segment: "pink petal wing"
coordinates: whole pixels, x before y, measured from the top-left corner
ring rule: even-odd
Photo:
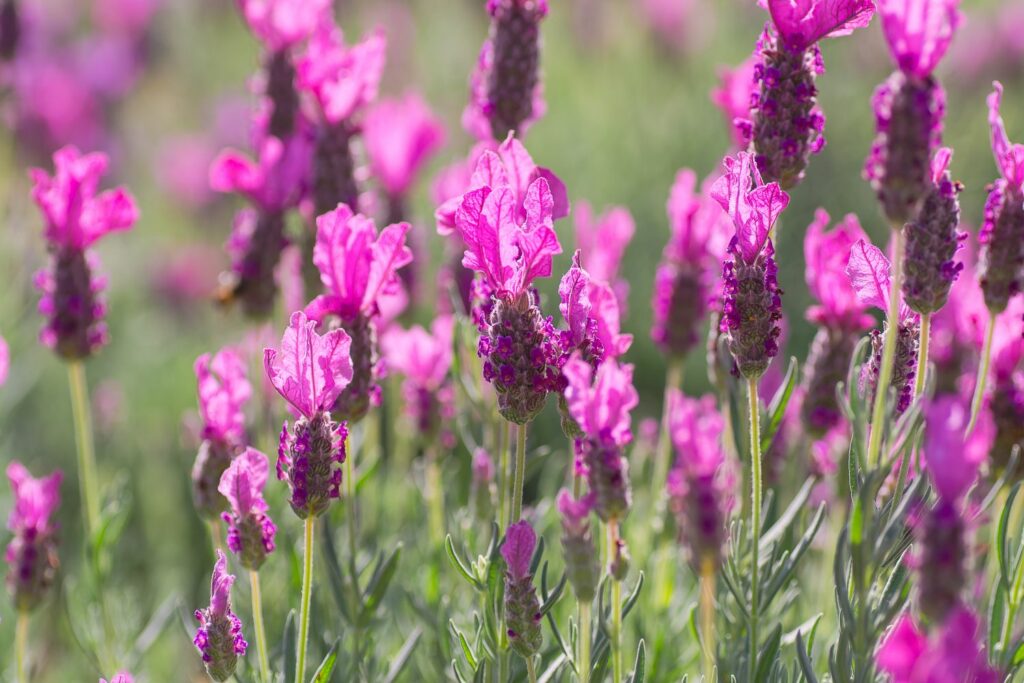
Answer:
[[[1004,123],[1000,113],[1000,109],[1003,91],[1003,85],[996,80],[993,84],[994,91],[988,96],[989,122],[991,129],[991,143],[997,165],[1003,175],[1010,183],[1019,188],[1024,186],[1024,145],[1018,144],[1011,144],[1007,136]]]
[[[520,520],[509,527],[506,533],[505,541],[501,549],[501,553],[506,563],[509,572],[514,579],[522,579],[529,575],[529,571],[537,541],[536,534],[528,522]]]
[[[530,185],[537,177],[538,168],[525,148],[519,140],[514,137],[514,133],[510,131],[505,141],[499,146],[498,153],[507,173],[508,181],[518,202],[522,202]]]
[[[552,224],[553,198],[546,180],[540,178],[533,182],[527,191],[524,206],[526,214],[525,230],[516,231],[516,243],[519,247],[520,257],[518,266],[517,291],[525,290],[535,278],[551,276],[553,256],[561,253],[562,249]]]
[[[513,265],[516,255],[515,237],[518,230],[514,221],[514,201],[511,191],[505,186],[492,191],[488,186],[466,193],[456,215],[456,223],[467,249],[463,259],[463,265],[484,275],[486,281],[497,291],[513,289]]]
[[[379,293],[390,288],[397,280],[397,270],[413,261],[413,251],[405,244],[406,237],[411,227],[408,223],[403,222],[387,226],[383,229],[372,247],[372,253],[369,276],[363,301],[363,309],[367,310],[375,303]]]
[[[877,652],[876,659],[879,668],[892,676],[893,683],[912,683],[914,670],[918,663],[925,655],[928,646],[926,637],[917,629],[909,615],[903,615],[897,620],[896,624]]]
[[[478,159],[470,179],[469,188],[476,189],[484,186],[494,189],[511,186],[512,181],[501,158],[498,154],[490,150],[485,150]]]
[[[537,177],[545,179],[547,182],[553,198],[552,216],[553,220],[558,220],[569,215],[571,206],[566,186],[562,180],[547,168],[539,167]]]
[[[230,609],[230,591],[236,577],[227,572],[227,560],[224,551],[217,549],[217,558],[211,579],[211,594],[210,609],[211,615],[226,615]]]
[[[561,280],[558,291],[560,298],[559,309],[568,326],[574,345],[578,345],[583,342],[591,309],[591,302],[589,296],[590,276],[582,267],[580,263],[580,253],[578,249],[573,257],[571,266]]]
[[[852,247],[846,273],[858,299],[865,305],[874,306],[885,312],[889,309],[889,292],[891,285],[890,263],[882,251],[864,239],[860,239]]]
[[[351,339],[345,331],[339,328],[330,331],[321,338],[313,333],[316,343],[316,363],[319,373],[314,373],[314,379],[317,383],[318,408],[322,410],[329,410],[339,395],[351,381],[353,373],[350,352]]]
[[[616,358],[624,354],[629,348],[633,340],[632,334],[620,334],[620,319],[619,298],[608,283],[592,282],[589,289],[589,294],[592,310],[591,314],[597,323],[597,334],[608,357]]]
[[[225,150],[220,153],[211,164],[209,181],[211,188],[219,192],[239,192],[248,193],[262,184],[262,172],[258,165],[245,155],[233,150]]]

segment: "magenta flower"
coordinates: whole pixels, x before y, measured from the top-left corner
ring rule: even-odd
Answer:
[[[998,81],[993,83],[994,91],[988,98],[992,148],[1001,177],[992,184],[985,206],[985,219],[979,235],[981,246],[979,277],[987,308],[993,313],[1002,312],[1012,298],[1022,290],[1021,273],[1024,263],[1024,252],[1018,247],[1024,238],[1024,144],[1013,144],[1009,142],[1000,110],[1003,91],[1002,85]]]
[[[577,246],[582,253],[583,263],[590,275],[597,281],[617,286],[618,273],[624,253],[635,233],[636,227],[632,216],[626,207],[614,206],[595,218],[589,202],[581,201],[576,204],[574,214],[574,226]]]
[[[989,316],[979,282],[974,276],[974,267],[969,256],[964,263],[964,271],[951,288],[947,305],[933,315],[931,321],[929,357],[936,367],[936,394],[959,394],[963,391],[970,391],[975,378],[978,356],[983,344],[985,329]]]
[[[285,332],[279,349],[264,349],[264,363],[267,376],[276,390],[300,415],[290,431],[286,421],[281,432],[277,470],[278,480],[288,480],[292,492],[290,504],[300,519],[320,515],[328,508],[331,499],[339,497],[342,472],[338,466],[345,461],[346,424],[332,421],[329,411],[343,390],[352,380],[353,368],[350,354],[351,339],[343,329],[333,329],[322,336],[316,333],[316,322],[308,319],[302,311],[292,314],[289,328]]]
[[[383,338],[384,357],[388,367],[405,376],[403,390],[405,407],[422,437],[430,441],[440,433],[443,445],[453,440],[453,436],[446,426],[454,416],[454,391],[449,376],[453,359],[454,318],[450,315],[440,315],[434,319],[429,332],[419,325],[408,330],[391,329]]]
[[[1001,679],[998,673],[988,666],[983,647],[979,641],[983,635],[977,619],[967,608],[959,607],[945,619],[930,639],[923,633],[908,615],[901,616],[875,655],[877,667],[890,676],[892,683],[942,683],[946,682],[993,683]]]
[[[51,266],[36,275],[35,284],[43,293],[38,310],[49,318],[40,335],[41,341],[65,359],[81,359],[90,355],[106,342],[105,307],[101,294],[106,280],[94,276],[95,257],[88,249],[107,233],[130,229],[138,218],[138,209],[132,196],[123,187],[97,194],[98,184],[108,165],[108,157],[100,153],[82,155],[74,146],[67,146],[54,153],[55,173],[52,177],[43,169],[32,169],[29,174],[33,183],[32,196],[45,218],[45,235],[51,255]]]
[[[969,419],[969,408],[960,397],[945,395],[934,399],[927,408],[925,439],[923,449],[928,474],[940,497],[955,504],[975,481],[980,467],[987,459],[992,440],[991,424],[979,421],[979,427],[973,430],[965,443],[963,439]]]
[[[726,467],[726,455],[720,439],[724,428],[724,419],[717,410],[715,399],[709,395],[696,399],[686,397],[681,391],[674,389],[670,395],[668,412],[669,430],[676,452],[675,464],[667,479],[667,487],[672,508],[679,522],[682,537],[689,550],[691,562],[698,570],[704,560],[711,560],[716,567],[720,566],[725,547],[727,521],[733,502],[731,487],[733,480]]]
[[[501,553],[507,568],[505,576],[505,622],[511,647],[523,657],[531,657],[539,651],[543,641],[540,625],[541,618],[540,605],[535,588],[532,582],[531,565],[533,556],[537,543],[537,537],[532,527],[524,520],[520,520],[507,528],[504,542],[501,547]]]
[[[816,103],[816,77],[825,71],[817,42],[825,37],[845,35],[868,24],[874,12],[872,0],[760,0],[771,14],[772,23],[765,28],[755,51],[758,62],[755,66],[756,95],[751,99],[751,121],[738,123],[739,130],[747,131],[761,172],[767,180],[777,182],[785,189],[795,186],[802,178],[811,154],[817,154],[824,146],[824,116]]]
[[[211,358],[210,354],[204,354],[197,358],[194,367],[198,388],[200,414],[203,420],[203,438],[239,445],[245,442],[245,423],[244,406],[251,396],[252,390],[246,375],[246,363],[233,348],[224,348]]]
[[[682,169],[677,173],[667,204],[670,235],[656,273],[652,299],[653,321],[651,336],[660,349],[670,357],[683,358],[700,340],[700,328],[715,295],[711,291],[718,279],[720,264],[732,231],[728,217],[706,191],[696,194],[697,176],[691,169]]]
[[[372,171],[383,187],[392,202],[399,201],[406,196],[414,181],[417,173],[427,161],[444,144],[445,134],[443,123],[432,113],[427,104],[419,94],[411,92],[400,99],[381,101],[371,108],[363,125],[363,135]]]
[[[702,9],[696,0],[635,0],[635,4],[642,17],[666,47],[674,49],[680,49],[684,46],[693,23],[695,13]]]
[[[804,239],[804,250],[806,266],[806,281],[811,294],[818,303],[809,308],[806,316],[808,320],[818,325],[856,332],[871,326],[874,322],[872,317],[865,312],[865,305],[859,298],[846,273],[854,245],[861,240],[867,242],[867,238],[855,214],[849,214],[828,231],[829,215],[824,209],[818,209]]]
[[[490,139],[501,140],[513,132],[521,138],[529,126],[543,115],[546,108],[539,71],[540,43],[539,23],[548,13],[547,0],[488,0],[487,10],[492,19],[489,35],[481,49],[475,69],[470,78],[470,100],[462,116],[463,127],[471,134],[482,140]]]
[[[221,515],[228,526],[227,544],[230,550],[238,556],[244,568],[254,571],[258,570],[265,560],[267,555],[275,549],[274,539],[276,527],[268,515],[268,506],[263,497],[263,490],[267,482],[268,466],[266,455],[252,448],[247,448],[242,454],[235,458],[223,474],[218,485],[218,490],[230,503],[230,511]]]
[[[893,57],[902,71],[919,78],[929,77],[945,54],[952,40],[953,34],[963,18],[958,9],[959,0],[879,0],[878,10],[884,34]]]
[[[873,306],[884,312],[889,312],[891,281],[890,263],[881,250],[861,238],[852,248],[846,272],[859,301],[864,305]],[[896,320],[887,320],[885,326],[897,325],[896,351],[891,383],[897,394],[896,414],[900,415],[908,408],[913,397],[913,382],[917,369],[917,351],[919,340],[919,321],[903,300],[901,291]],[[871,332],[871,351],[868,359],[861,368],[860,391],[871,398],[876,390],[881,366],[884,335],[881,330],[876,329]]]
[[[456,227],[456,215],[466,194],[484,187],[495,189],[507,187],[513,195],[516,216],[520,222],[525,219],[527,191],[540,178],[546,180],[553,199],[552,220],[557,220],[569,214],[570,205],[564,183],[550,170],[537,166],[522,143],[510,134],[494,151],[480,144],[471,151],[470,157],[473,161],[473,171],[467,183],[463,184],[456,194],[450,194],[435,213],[439,235],[450,235]],[[450,188],[458,187],[453,181]]]
[[[596,322],[596,336],[602,347],[606,357],[617,358],[626,353],[632,344],[633,335],[621,333],[620,320],[620,300],[609,284],[591,281],[589,289],[589,296],[591,307],[591,316]]]
[[[310,36],[329,16],[331,4],[329,0],[237,0],[252,32],[273,52],[285,50],[296,45]]]
[[[3,386],[7,379],[10,365],[10,356],[9,347],[5,339],[0,335],[0,386]]]
[[[993,383],[989,401],[989,406],[996,433],[995,442],[990,454],[991,469],[996,472],[1002,471],[1009,463],[1014,446],[1024,443],[1024,368],[1020,365],[1024,357],[1024,300],[1015,296],[1009,303],[1007,310],[997,318],[992,347],[992,367]]]
[[[59,470],[41,479],[35,479],[19,461],[13,461],[7,466],[6,473],[14,495],[14,504],[8,518],[7,527],[14,535],[5,552],[4,559],[10,565],[6,580],[7,588],[13,599],[18,611],[35,609],[55,580],[59,564],[56,537],[57,526],[52,518],[60,502],[60,486],[63,476]]]
[[[133,676],[127,672],[123,671],[118,673],[113,676],[109,683],[135,683]],[[106,679],[100,678],[99,683],[108,683]]]
[[[717,180],[711,190],[711,195],[733,220],[735,234],[728,249],[731,259],[726,262],[723,269],[724,291],[721,329],[727,336],[729,348],[740,374],[751,380],[761,376],[779,350],[777,340],[781,332],[781,294],[777,282],[777,271],[770,231],[778,217],[788,204],[789,198],[777,183],[764,183],[750,153],[739,153],[735,158],[727,157],[724,162],[726,174]]]
[[[383,31],[377,30],[360,42],[346,47],[341,29],[330,20],[321,21],[311,36],[305,52],[296,60],[296,72],[298,87],[313,94],[326,123],[333,125],[347,120],[376,99],[385,61],[387,42]]]
[[[719,84],[710,94],[712,102],[721,110],[733,139],[733,144],[738,148],[743,148],[748,144],[752,132],[750,120],[751,103],[756,101],[757,94],[755,87],[756,67],[758,63],[757,55],[753,55],[734,68],[719,67]]]
[[[590,602],[596,596],[597,586],[600,579],[600,565],[590,525],[590,515],[594,506],[594,495],[588,494],[578,499],[567,489],[563,488],[558,492],[557,505],[561,517],[562,527],[561,541],[566,565],[566,573],[578,600],[584,603]]]
[[[236,577],[227,573],[227,559],[223,551],[217,550],[217,558],[212,575],[210,604],[208,608],[195,611],[194,615],[200,624],[193,641],[201,655],[208,674],[216,681],[225,681],[233,675],[240,655],[245,655],[248,645],[242,634],[241,620],[231,611],[230,598],[230,591]]]

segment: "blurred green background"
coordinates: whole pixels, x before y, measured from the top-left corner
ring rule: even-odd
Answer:
[[[196,407],[192,360],[225,344],[244,344],[252,326],[237,313],[222,312],[210,302],[232,216],[243,200],[230,196],[197,211],[174,199],[159,182],[164,150],[180,135],[213,130],[217,103],[227,97],[250,99],[245,85],[259,65],[259,48],[228,0],[167,0],[155,18],[143,78],[111,114],[116,181],[126,183],[139,199],[143,216],[132,232],[108,239],[99,249],[109,286],[111,344],[87,364],[96,417],[97,454],[107,494],[131,511],[115,562],[118,627],[128,637],[168,595],[179,595],[186,624],[192,609],[206,604],[211,555],[206,531],[192,510],[188,476],[196,450],[187,428]],[[630,286],[630,307],[624,327],[636,337],[629,355],[643,401],[637,418],[659,415],[666,363],[649,340],[651,281],[668,233],[664,205],[676,171],[687,165],[704,177],[719,164],[731,141],[724,118],[708,99],[720,66],[733,66],[749,56],[766,16],[751,0],[689,0],[690,16],[671,44],[654,32],[636,3],[628,0],[551,0],[542,60],[548,111],[525,140],[533,157],[563,178],[573,200],[586,199],[599,209],[615,203],[629,207],[638,228],[621,269]],[[39,681],[95,681],[96,673],[77,647],[65,617],[82,561],[73,435],[65,369],[36,339],[40,324],[31,275],[46,262],[39,214],[28,198],[27,165],[38,164],[7,135],[2,166],[3,237],[0,241],[0,333],[11,344],[11,375],[0,391],[0,464],[19,458],[37,475],[58,466],[67,472],[60,515],[66,598],[50,599],[33,620],[33,649],[44,660]],[[892,68],[877,20],[866,31],[822,44],[827,72],[818,80],[828,143],[811,165],[781,221],[778,261],[790,336],[785,353],[803,358],[813,330],[801,317],[810,301],[804,281],[802,235],[816,207],[825,207],[835,219],[854,211],[878,243],[888,232],[860,170],[874,134],[870,95]],[[350,41],[377,24],[389,35],[388,67],[381,95],[394,96],[416,87],[448,124],[448,142],[420,180],[412,218],[440,255],[441,240],[434,233],[429,188],[435,170],[465,155],[471,142],[457,124],[467,96],[467,79],[488,26],[482,0],[363,1],[338,3],[338,19]],[[425,632],[404,680],[440,680],[452,654],[445,614],[466,623],[471,596],[423,536],[418,495],[421,471],[378,469],[363,491],[366,549],[407,546],[383,622],[374,629],[382,653],[393,653],[416,627]],[[980,224],[986,184],[996,177],[988,141],[985,100],[992,78],[1001,78],[1008,89],[1003,111],[1012,139],[1024,141],[1024,46],[999,41],[1003,3],[966,1],[967,20],[940,72],[948,91],[945,143],[954,148],[953,175],[967,186],[961,197],[965,224]],[[278,640],[288,597],[296,595],[300,523],[281,503],[282,485],[271,482],[281,551],[267,566],[264,587],[271,641]],[[200,664],[180,620],[174,618],[138,670],[143,681],[203,681]],[[527,495],[547,510],[565,464],[564,441],[550,406],[530,440],[538,455]],[[462,448],[445,465],[450,510],[465,502],[468,460]],[[174,263],[185,269],[194,295],[168,297],[165,271]],[[688,642],[681,616],[631,627],[666,631],[667,644]],[[702,353],[689,361],[685,387],[693,395],[707,390]],[[555,273],[565,272],[573,244],[571,218],[558,224],[565,252],[556,262]],[[423,276],[420,319],[429,321],[436,261]],[[6,601],[0,604],[0,643],[11,642],[14,612]],[[235,602],[245,619],[249,597],[240,580]],[[548,313],[555,314],[555,278],[545,286]],[[557,548],[557,523],[546,514],[547,541]],[[254,432],[276,434],[280,414]],[[0,486],[0,511],[8,511],[11,496]],[[0,661],[12,672],[9,648],[0,647]],[[284,317],[278,316],[270,340],[278,340]],[[330,620],[324,588],[321,619]],[[633,519],[624,533],[643,527]]]

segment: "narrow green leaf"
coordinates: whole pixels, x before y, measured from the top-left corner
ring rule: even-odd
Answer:
[[[334,670],[337,658],[338,648],[340,644],[340,638],[335,640],[314,674],[311,683],[328,683],[331,679],[332,674]]]
[[[1006,615],[1006,590],[1001,582],[996,582],[992,592],[988,613],[988,650],[993,656],[993,660],[999,657],[1002,637]]]
[[[643,683],[645,679],[646,651],[645,640],[641,638],[639,642],[634,662],[633,671],[630,680],[634,683]]]
[[[473,576],[464,562],[454,547],[451,535],[447,534],[445,540],[445,550],[451,564],[466,580],[478,590],[482,590],[483,587],[477,579]]]
[[[283,666],[282,667],[285,681],[295,681],[297,637],[296,632],[296,612],[293,608],[287,615],[282,637]]]
[[[366,625],[379,607],[396,572],[403,545],[399,544],[385,562],[375,572],[367,585],[359,618],[361,624]]]
[[[622,612],[623,617],[627,616],[636,603],[645,580],[644,572],[640,571],[637,582],[632,591],[623,603]]]
[[[762,428],[761,443],[761,453],[768,452],[781,423],[796,383],[798,363],[795,357],[791,357],[786,373],[782,382],[768,406],[768,420]]]
[[[999,580],[1003,583],[1008,595],[1010,591],[1009,579],[1010,573],[1007,563],[1008,547],[1007,534],[1007,530],[1009,515],[1016,497],[1019,492],[1021,486],[1021,482],[1017,482],[1011,489],[1004,506],[999,521],[996,532],[997,544],[996,542],[997,557],[1000,569],[1000,575]]]
[[[567,576],[563,573],[562,577],[552,593],[547,595],[541,607],[540,612],[541,615],[547,614],[555,605],[561,597],[567,582]]]
[[[769,546],[779,540],[786,531],[790,529],[794,519],[803,511],[816,482],[815,477],[808,477],[787,508],[774,524],[761,536],[760,553],[766,553]]]
[[[449,620],[449,627],[457,637],[464,656],[471,669],[475,671],[478,667],[478,660],[463,632],[456,626],[453,620]]]
[[[328,581],[332,596],[336,604],[348,622],[352,622],[352,614],[350,608],[349,601],[346,596],[346,591],[344,575],[337,552],[329,517],[325,515],[321,528],[321,535],[324,561],[327,567]]]
[[[416,627],[410,634],[399,651],[391,661],[387,674],[382,683],[393,683],[402,672],[408,663],[414,651],[418,644],[423,632],[420,627]]]
[[[782,634],[781,625],[776,625],[768,639],[764,644],[759,653],[757,671],[755,675],[755,681],[759,682],[769,680],[769,675],[778,657]]]
[[[802,634],[798,631],[796,637],[796,647],[800,669],[804,679],[808,683],[818,683],[818,681],[808,649],[803,640]]]

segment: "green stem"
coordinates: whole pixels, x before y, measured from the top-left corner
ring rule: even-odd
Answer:
[[[441,485],[441,474],[436,452],[433,448],[427,453],[426,474],[426,489],[429,505],[429,516],[432,539],[436,545],[443,543],[445,528],[444,495]]]
[[[894,244],[892,266],[893,273],[889,296],[889,304],[883,346],[882,362],[876,384],[867,455],[867,464],[872,470],[878,463],[884,429],[885,408],[891,382],[896,348],[896,343],[899,332],[899,304],[901,296],[904,240],[901,230],[895,230],[893,234]]]
[[[511,423],[503,420],[498,432],[498,446],[499,468],[499,514],[500,532],[504,531],[509,523],[508,516],[508,507],[506,503],[510,478],[510,460],[507,448],[510,438]]]
[[[657,498],[663,495],[668,472],[670,467],[671,443],[669,428],[669,398],[673,389],[679,388],[682,382],[685,365],[682,358],[671,359],[667,371],[659,438],[655,458],[655,467],[653,484],[655,497]]]
[[[360,589],[358,583],[357,558],[358,546],[358,509],[357,502],[355,454],[351,448],[351,440],[346,436],[345,447],[346,457],[343,465],[344,469],[343,478],[346,489],[346,519],[348,530],[349,558],[349,567],[351,578],[350,593],[349,597],[353,614],[358,614],[360,597]],[[353,632],[353,657],[357,673],[361,668],[361,660],[362,628],[357,619]]]
[[[519,521],[522,515],[522,505],[526,459],[526,447],[528,428],[528,424],[518,425],[517,432],[516,455],[511,505],[511,513],[509,519],[509,524],[513,524]]]
[[[588,683],[590,677],[591,663],[591,602],[580,602],[579,607],[579,622],[578,659],[577,663],[578,679],[580,683]]]
[[[622,586],[620,581],[612,576],[611,593],[611,612],[612,622],[609,636],[611,652],[613,674],[612,683],[623,683],[622,632]],[[609,559],[613,558],[618,541],[618,520],[611,520],[607,525],[607,530]]]
[[[751,467],[751,528],[752,540],[751,597],[749,635],[748,681],[753,682],[757,666],[759,641],[758,637],[759,606],[759,548],[761,532],[762,484],[760,435],[760,408],[758,398],[757,380],[752,378],[748,380]]]
[[[213,548],[215,555],[218,550],[223,551],[223,545],[221,531],[220,519],[215,517],[209,521],[209,531]]]
[[[100,525],[100,512],[96,473],[95,453],[93,440],[91,411],[84,365],[80,360],[67,363],[71,397],[78,463],[80,488],[85,515],[86,531],[91,542]]]
[[[297,654],[295,683],[305,683],[305,667],[311,602],[314,542],[314,531],[315,517],[310,516],[305,519],[304,532],[304,559],[303,574]]]
[[[270,683],[271,679],[266,636],[263,619],[261,593],[259,574],[254,570],[250,570],[250,581],[252,601],[252,610],[261,678],[264,683]]]
[[[915,377],[914,392],[913,397],[916,398],[923,392],[928,366],[931,314],[922,314],[920,318],[919,345]]]
[[[1012,587],[1007,596],[1008,605],[1006,619],[1003,624],[1001,656],[1005,658],[1010,649],[1013,632],[1013,628],[1020,608],[1024,589],[1024,562],[1017,564]]]
[[[991,312],[986,330],[984,345],[973,398],[970,421],[965,436],[970,435],[975,427],[983,404],[986,385],[989,372],[993,339],[997,316],[996,312]]]
[[[537,680],[533,656],[526,658],[526,665],[528,674],[529,682],[532,683],[537,683]]]
[[[15,646],[16,672],[16,679],[17,683],[28,683],[26,668],[26,661],[29,618],[29,612],[26,610],[19,610],[16,623]]]
[[[701,561],[700,586],[700,610],[701,638],[703,642],[703,660],[704,680],[710,682],[714,680],[715,661],[716,657],[715,630],[715,592],[716,576],[714,562],[710,555],[706,555]]]

